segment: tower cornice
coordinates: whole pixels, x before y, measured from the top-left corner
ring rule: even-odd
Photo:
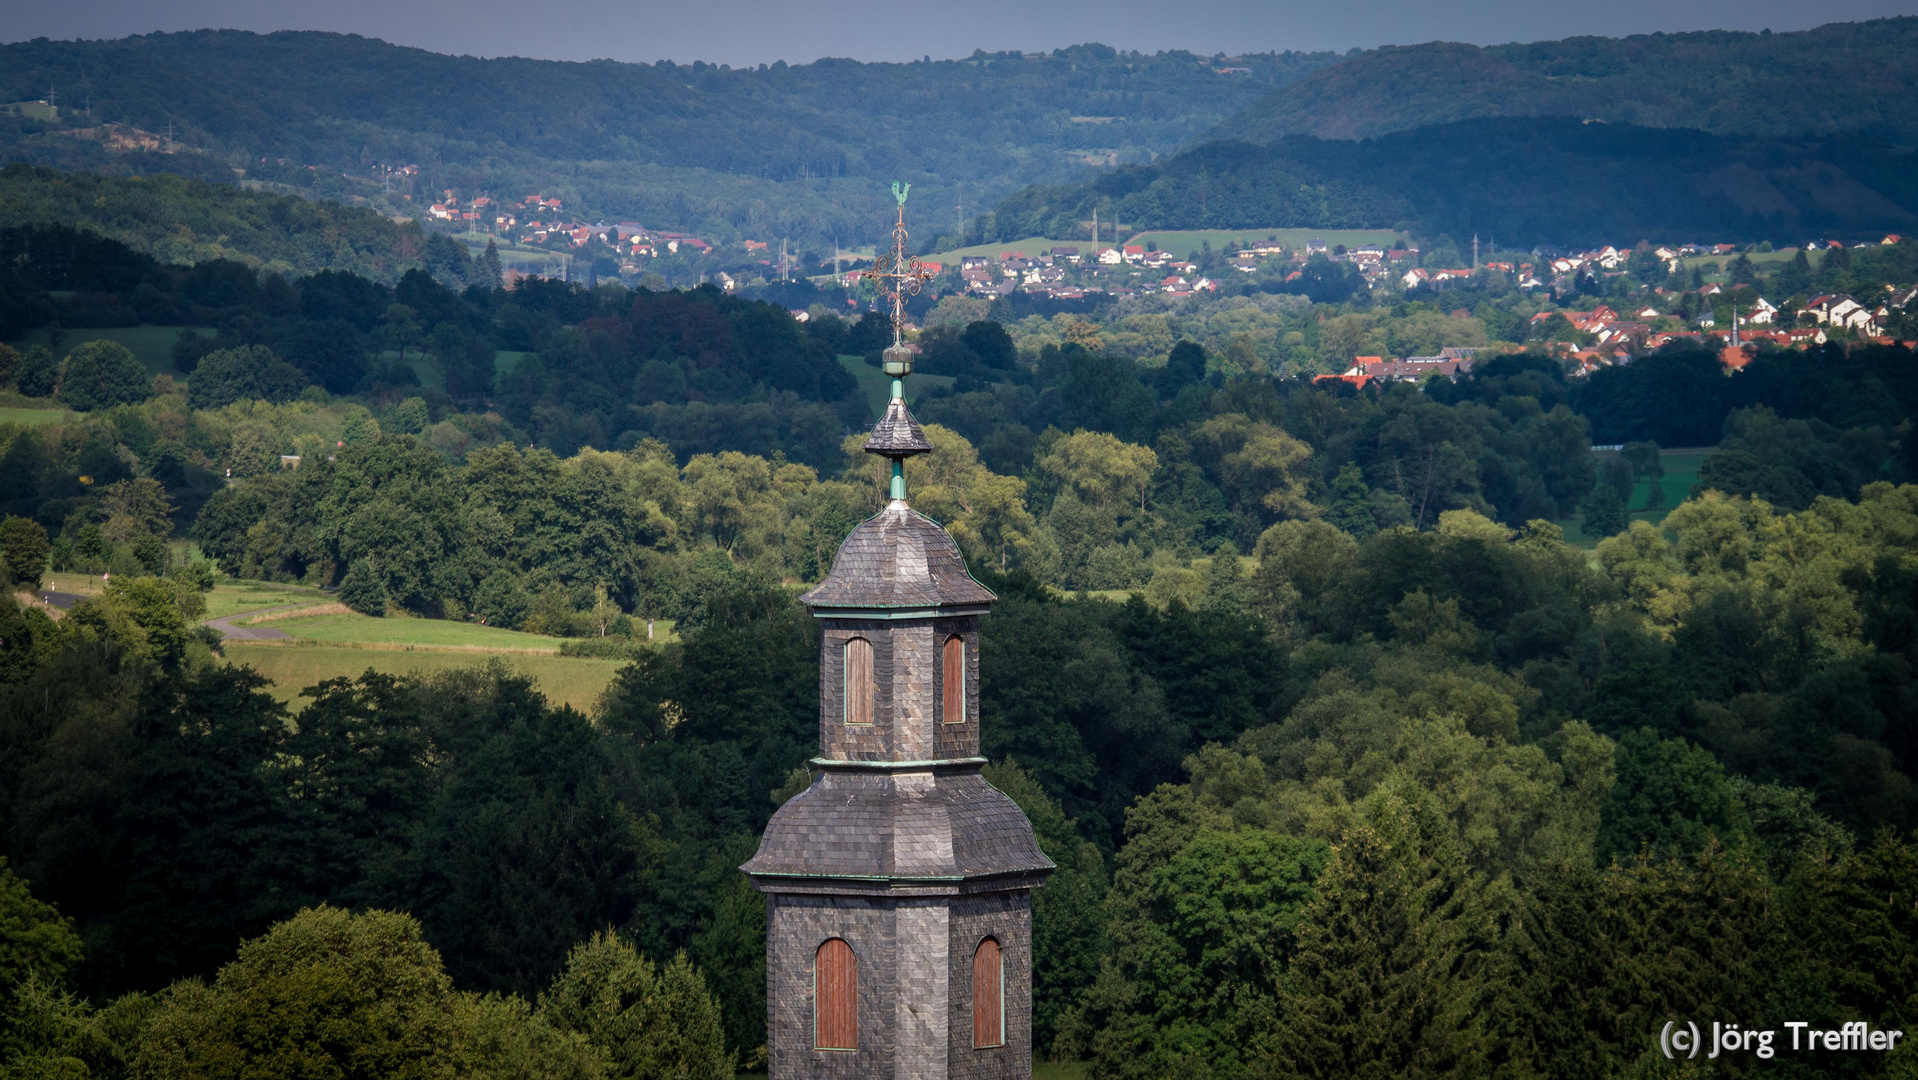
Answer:
[[[989,604],[943,606],[881,606],[867,607],[845,606],[839,607],[819,606],[811,608],[813,616],[818,619],[857,620],[908,620],[935,619],[985,615],[989,610]]]

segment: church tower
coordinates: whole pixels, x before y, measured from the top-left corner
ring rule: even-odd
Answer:
[[[892,285],[895,344],[884,353],[884,370],[893,377],[890,404],[863,448],[892,462],[890,502],[846,538],[825,581],[802,597],[822,628],[818,777],[772,816],[755,857],[741,868],[767,897],[768,1044],[770,1080],[828,1077],[868,1080],[1029,1080],[1031,1073],[1031,893],[1052,869],[1020,808],[981,777],[977,627],[995,597],[968,574],[956,544],[939,524],[909,508],[902,463],[932,449],[902,399],[913,353],[899,340],[904,300],[931,272],[905,258],[904,189],[894,186],[901,213],[893,251],[873,271]]]

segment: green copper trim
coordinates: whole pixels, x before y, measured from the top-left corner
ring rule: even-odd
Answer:
[[[989,604],[970,604],[961,606],[940,607],[815,607],[812,612],[815,619],[888,620],[908,620],[983,615],[989,611]]]
[[[890,484],[890,499],[897,501],[904,501],[906,497],[906,490],[903,472],[903,459],[894,458],[892,462],[892,474]]]
[[[879,882],[962,882],[968,880],[964,875],[942,876],[923,876],[919,877],[884,875],[818,874],[781,871],[777,872],[765,872],[743,871],[754,877],[806,880],[825,880]]]
[[[930,768],[964,766],[982,766],[988,763],[988,758],[981,756],[967,758],[902,761],[874,761],[816,758],[810,759],[808,763],[823,769],[867,769],[881,771],[924,771]]]
[[[743,864],[738,868],[750,877],[757,879],[807,881],[835,881],[914,884],[921,883],[954,883],[977,882],[1037,875],[1049,875],[1058,865],[1048,860],[1046,865],[993,871],[979,874],[943,875],[878,875],[811,873],[792,871],[755,871],[746,868],[751,864]]]

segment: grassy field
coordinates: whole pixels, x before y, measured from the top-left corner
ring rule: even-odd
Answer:
[[[1235,241],[1245,244],[1276,241],[1294,249],[1302,249],[1309,240],[1322,240],[1329,246],[1344,244],[1349,248],[1365,246],[1387,248],[1405,235],[1388,230],[1311,229],[1246,229],[1242,230],[1156,231],[1137,234],[1125,242],[1142,246],[1149,242],[1182,258],[1201,248],[1203,242],[1209,242],[1216,252]]]
[[[323,603],[332,598],[318,589],[274,583],[228,580],[218,585],[207,596],[208,611],[205,618],[212,619],[221,618],[243,612],[292,604]]]
[[[476,667],[498,661],[512,671],[533,678],[539,690],[552,702],[590,711],[624,662],[620,661],[523,654],[362,648],[340,645],[262,642],[228,642],[223,649],[229,662],[250,666],[273,681],[271,696],[297,710],[303,705],[300,690],[334,677],[357,677],[370,669],[385,674],[431,673]]]
[[[409,351],[405,359],[407,364],[419,378],[421,389],[443,390],[443,375],[438,365],[430,356],[418,351]],[[519,351],[496,350],[494,364],[496,375],[506,375],[511,373],[521,359],[532,354]],[[399,359],[399,353],[394,350],[384,350],[380,355],[383,360],[389,361]]]
[[[890,397],[890,380],[881,370],[870,365],[861,356],[839,355],[839,362],[853,376],[870,403],[875,419],[882,414]],[[905,396],[909,405],[916,400],[919,392],[929,386],[950,386],[955,380],[950,376],[914,374],[905,381]]]
[[[1651,486],[1648,481],[1640,481],[1635,487],[1629,504],[1631,520],[1660,524],[1671,510],[1688,498],[1692,486],[1698,482],[1698,470],[1712,448],[1681,448],[1661,451],[1661,461],[1666,472],[1661,482],[1664,497],[1659,509],[1645,509]],[[1567,541],[1583,548],[1594,548],[1602,537],[1586,535],[1582,517],[1573,517],[1559,522],[1565,530]]]
[[[945,264],[957,263],[965,256],[984,256],[995,259],[1005,253],[1012,252],[1030,256],[1048,253],[1054,246],[1065,246],[1078,247],[1083,255],[1091,250],[1091,243],[1088,238],[1072,239],[1052,239],[1037,237],[1031,237],[1015,241],[972,246],[939,253],[920,256],[924,261]],[[1102,247],[1111,247],[1109,239]]]
[[[103,591],[104,583],[98,574],[58,573],[48,572],[42,576],[42,591],[50,590],[82,595],[96,595]]]
[[[86,329],[65,329],[58,351],[63,355],[86,341],[97,340],[111,340],[126,346],[152,374],[168,374],[183,383],[189,378],[172,367],[171,350],[180,334],[189,331],[212,337],[214,330],[143,325],[128,328]],[[50,345],[49,330],[37,329],[10,343],[22,350],[35,345]]]
[[[409,618],[377,618],[351,613],[279,618],[264,624],[302,641],[330,644],[361,643],[366,645],[431,649],[557,654],[560,641],[556,638],[449,620]]]
[[[1311,239],[1322,239],[1329,245],[1388,247],[1405,235],[1390,230],[1309,229],[1265,229],[1191,231],[1152,231],[1130,235],[1122,243],[1144,246],[1149,241],[1181,258],[1199,249],[1208,240],[1216,251],[1235,240],[1248,244],[1275,238],[1288,247],[1301,248]],[[1030,237],[1021,240],[973,246],[923,256],[924,260],[944,264],[956,263],[966,256],[986,256],[995,259],[1009,251],[1029,255],[1044,254],[1056,246],[1078,247],[1082,255],[1092,254],[1093,246],[1089,238],[1067,239]],[[1099,249],[1110,248],[1116,241],[1102,238]]]
[[[455,238],[467,246],[469,253],[474,256],[482,255],[489,241],[495,244],[503,269],[547,276],[559,276],[571,259],[570,255],[529,245],[523,245],[481,232],[455,234]]]
[[[1692,486],[1698,482],[1698,472],[1706,456],[1711,452],[1710,448],[1663,450],[1660,456],[1666,473],[1660,482],[1663,490],[1662,506],[1655,510],[1641,510],[1647,503],[1650,490],[1650,483],[1642,480],[1635,488],[1629,505],[1634,520],[1644,520],[1656,523],[1661,522],[1670,510],[1688,498]]]
[[[0,424],[12,424],[30,427],[66,423],[79,415],[63,409],[55,408],[42,409],[18,407],[0,407]]]

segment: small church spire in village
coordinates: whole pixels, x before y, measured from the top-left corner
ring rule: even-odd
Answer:
[[[900,210],[892,251],[878,260],[872,276],[888,286],[895,341],[883,355],[893,394],[863,449],[892,461],[889,502],[845,538],[824,581],[800,598],[821,626],[819,749],[813,783],[774,813],[754,857],[741,868],[767,898],[768,1067],[771,1080],[823,1077],[1031,1080],[1032,893],[1052,869],[1021,809],[981,776],[978,633],[995,596],[971,576],[951,535],[907,504],[902,463],[932,449],[903,400],[913,354],[904,341],[905,300],[937,271],[907,255],[903,185],[893,185]]]

